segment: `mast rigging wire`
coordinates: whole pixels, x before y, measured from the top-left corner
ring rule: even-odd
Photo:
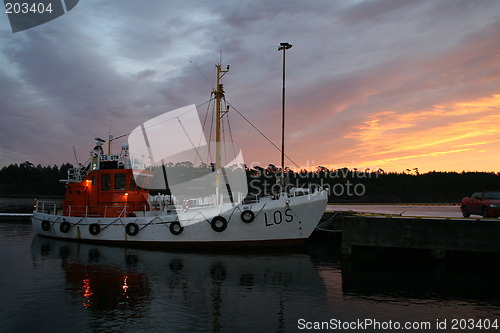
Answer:
[[[260,134],[269,142],[280,152],[281,152],[281,149],[275,144],[261,131],[252,123],[241,113],[231,104],[228,102],[227,102],[230,107],[235,111],[247,122]],[[291,159],[288,155],[284,154],[284,156],[298,168],[300,169],[300,168],[296,162]]]

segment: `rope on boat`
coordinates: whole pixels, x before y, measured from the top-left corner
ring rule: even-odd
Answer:
[[[318,230],[322,231],[336,233],[340,233],[344,231],[341,229],[325,229],[318,226],[316,226],[315,229]]]
[[[176,222],[180,224],[180,221],[178,219],[178,215],[177,218],[173,221],[164,221],[158,216],[157,216],[154,218],[149,222],[141,228],[139,229],[141,230],[150,224],[152,224],[157,218],[160,222],[157,224],[162,224],[168,227],[170,227],[170,223],[171,224]],[[138,222],[138,219],[137,220]],[[182,228],[182,225],[181,226]]]
[[[263,210],[267,204],[268,203],[264,203],[264,204],[257,214],[255,214],[255,217],[257,217]]]
[[[114,224],[115,224],[116,221],[118,221],[122,224],[121,225],[125,226],[125,225],[120,217],[118,217],[118,218],[114,220],[110,223],[106,224],[102,223],[99,222],[102,220],[98,220],[96,223],[100,226],[102,226],[102,227],[101,231]]]
[[[344,231],[340,229],[334,230],[336,229],[325,229],[335,218],[339,213],[339,211],[335,211],[332,217],[331,217],[326,221],[315,227],[318,230],[330,232],[341,232]]]
[[[154,218],[149,222],[151,223],[157,219],[161,221],[160,225],[161,224],[167,224],[168,222],[163,221],[159,216],[155,216],[155,218]]]
[[[186,219],[182,221],[187,221],[187,222],[183,224],[185,225],[189,224],[189,222],[196,218],[199,214],[200,215],[204,218],[204,220],[210,223],[205,215],[201,212],[197,212],[191,219]],[[166,223],[170,223],[177,222],[181,224],[182,227],[181,220],[177,218],[175,221],[170,222],[166,222]]]
[[[241,207],[240,209],[239,205],[238,205],[234,207],[232,211],[228,220],[226,221],[229,223],[231,221],[232,217],[237,209],[238,209],[240,213],[242,212]]]
[[[78,222],[74,223],[74,225],[79,225],[83,220],[84,222],[85,218],[81,218]]]
[[[341,232],[344,230],[336,229],[338,230],[327,229],[323,228],[323,227],[328,225],[329,223],[333,221],[333,220],[336,216],[338,212],[334,212],[336,213],[330,218],[326,221],[324,222],[320,225],[315,226],[316,231],[317,230],[329,232]],[[298,221],[305,221],[305,220],[300,218],[291,208],[287,202],[285,205],[285,208],[289,209],[292,214],[300,220]]]
[[[99,223],[100,221],[99,219],[97,223],[99,226],[103,226],[101,230],[104,230],[105,229],[116,222],[118,220],[120,221],[122,225],[124,225],[122,221],[121,222],[121,218],[118,218],[116,219],[110,223],[106,224],[102,223],[104,224]]]
[[[157,219],[161,222],[156,223],[158,224],[162,224],[168,227],[169,227],[169,224],[176,222],[180,222],[177,219],[173,221],[163,221],[159,216],[155,216],[151,221],[147,223],[144,227],[152,223]],[[140,231],[142,229],[141,227]],[[138,222],[138,219],[137,220]]]
[[[153,219],[147,223],[145,225],[144,223],[142,227],[141,228],[138,222],[139,220],[137,217],[134,222],[128,222],[130,223],[134,223],[138,225],[139,227],[139,231],[145,228],[152,223],[156,219]],[[164,222],[160,219],[160,222],[161,220],[164,224]]]

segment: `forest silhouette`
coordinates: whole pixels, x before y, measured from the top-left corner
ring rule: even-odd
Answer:
[[[380,170],[363,170],[343,168],[332,170],[319,165],[314,171],[303,170],[297,171],[285,168],[285,178],[288,186],[307,187],[311,184],[318,184],[329,189],[329,202],[376,203],[458,203],[464,197],[476,191],[495,190],[500,190],[500,172],[440,172],[434,171],[420,174],[417,168],[399,173]],[[38,197],[43,196],[64,196],[65,186],[60,180],[67,178],[68,169],[73,168],[73,164],[65,163],[60,166],[37,166],[27,161],[20,164],[11,164],[0,169],[0,196]],[[269,163],[266,167],[256,166],[250,168],[245,165],[235,165],[231,168],[244,168],[247,176],[249,196],[268,195],[276,194],[280,189],[278,185],[281,174],[281,169]],[[213,171],[214,166],[204,164],[197,167],[188,162],[167,165],[191,178]],[[150,194],[167,193],[168,191],[152,188]]]

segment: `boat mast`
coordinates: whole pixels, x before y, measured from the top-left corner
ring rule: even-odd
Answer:
[[[220,138],[221,131],[221,127],[222,117],[229,111],[221,111],[221,101],[224,97],[224,93],[223,86],[221,82],[222,77],[229,71],[229,64],[226,70],[221,70],[221,64],[216,64],[217,72],[217,81],[216,90],[213,91],[216,99],[216,154],[215,158],[216,162],[215,168],[216,174],[216,185],[217,203],[220,203],[221,189],[220,179],[221,175],[221,136]]]
[[[285,165],[284,161],[285,155],[285,142],[284,144],[285,138],[285,56],[286,50],[291,49],[292,45],[283,41],[278,48],[278,51],[283,51],[283,76],[282,99],[282,137],[281,160],[281,192],[285,192]]]

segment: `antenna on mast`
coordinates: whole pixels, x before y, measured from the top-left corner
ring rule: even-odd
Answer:
[[[75,147],[73,144],[73,150],[76,163],[77,167],[78,167],[79,163],[78,162],[77,154],[76,153]]]
[[[113,138],[112,139],[111,131],[112,119],[110,119],[109,125],[108,142],[108,155],[112,154],[111,153],[111,142]]]

